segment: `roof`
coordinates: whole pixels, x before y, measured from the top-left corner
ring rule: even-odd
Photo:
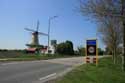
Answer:
[[[46,51],[48,49],[46,48],[42,48],[41,51]]]
[[[36,48],[27,48],[29,49],[25,49],[28,51],[36,51]]]

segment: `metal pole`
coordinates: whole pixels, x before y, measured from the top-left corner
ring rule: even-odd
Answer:
[[[48,54],[49,52],[49,47],[50,35],[50,17],[49,19],[48,30]]]

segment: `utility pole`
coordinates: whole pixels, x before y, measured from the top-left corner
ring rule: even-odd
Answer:
[[[49,51],[50,45],[49,47],[50,35],[50,17],[49,19],[48,30],[48,49],[47,50],[49,55]]]

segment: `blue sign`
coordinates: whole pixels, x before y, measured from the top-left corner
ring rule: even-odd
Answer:
[[[96,45],[96,40],[87,40],[87,45]]]

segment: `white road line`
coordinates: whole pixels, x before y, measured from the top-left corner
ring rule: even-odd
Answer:
[[[39,79],[39,80],[43,80],[47,79],[56,75],[56,73],[52,73],[54,74],[50,74],[46,76]]]

